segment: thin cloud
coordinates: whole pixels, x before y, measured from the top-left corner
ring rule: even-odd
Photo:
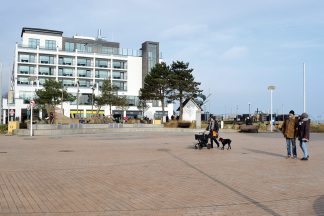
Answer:
[[[166,39],[176,39],[181,38],[194,36],[207,33],[208,31],[208,25],[204,24],[191,25],[185,24],[183,25],[181,25],[175,26],[166,30],[162,33],[162,37]]]
[[[224,52],[220,57],[221,60],[227,60],[227,61],[231,60],[235,60],[244,58],[248,53],[248,48],[244,46],[236,46],[234,47],[233,47]]]
[[[293,49],[297,49],[314,48],[320,48],[324,47],[324,44],[323,43],[319,43],[311,41],[297,41],[293,42],[290,42],[282,44],[281,47],[286,48]]]

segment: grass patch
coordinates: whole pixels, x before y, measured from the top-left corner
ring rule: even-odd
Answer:
[[[164,127],[169,128],[177,128],[178,126],[178,121],[174,120],[172,120],[164,124]]]
[[[320,133],[324,133],[324,124],[311,124],[310,127],[310,132]]]
[[[6,125],[0,125],[0,134],[4,134],[7,133],[8,129],[8,125],[4,124]]]

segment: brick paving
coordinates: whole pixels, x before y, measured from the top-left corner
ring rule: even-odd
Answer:
[[[228,215],[324,215],[324,134],[312,134],[312,140],[310,144],[310,161],[286,159],[285,141],[279,133],[242,134],[238,133],[221,133],[224,137],[233,139],[232,150],[207,149],[197,150],[193,149],[194,133],[172,133],[154,132],[114,133],[107,134],[37,137],[0,136],[0,215],[27,216],[84,216],[155,215],[160,216],[181,215],[190,216],[213,215],[221,216]],[[299,158],[302,152],[298,147]]]

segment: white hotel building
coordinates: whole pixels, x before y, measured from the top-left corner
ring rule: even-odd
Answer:
[[[110,42],[102,39],[99,32],[97,38],[78,36],[68,37],[64,37],[62,31],[34,28],[28,28],[24,27],[21,32],[22,44],[16,44],[13,70],[11,80],[11,85],[8,98],[3,100],[3,124],[8,120],[18,119],[22,122],[28,118],[28,108],[30,100],[35,97],[35,90],[41,89],[46,79],[51,79],[62,82],[65,89],[70,93],[76,96],[79,95],[79,99],[73,102],[64,102],[62,106],[63,110],[65,116],[74,118],[77,113],[82,117],[87,117],[96,111],[97,107],[92,108],[92,94],[97,95],[101,95],[101,87],[104,79],[110,79],[113,85],[118,87],[118,95],[123,95],[127,96],[129,103],[129,109],[125,111],[118,110],[116,107],[112,107],[112,111],[115,116],[141,117],[141,113],[137,108],[138,96],[145,76],[155,64],[161,61],[158,42],[153,42],[147,41],[143,43],[141,49],[137,50],[124,49],[120,48],[120,44],[116,42]],[[151,119],[162,116],[162,109],[159,102],[154,101],[148,105],[151,107],[146,111],[144,115]],[[165,110],[169,118],[173,113],[173,104],[168,104]],[[99,114],[109,115],[109,106],[101,107]],[[45,112],[41,110],[35,110],[39,118],[44,118]],[[79,87],[75,84],[79,81]],[[57,107],[61,108],[61,104]]]

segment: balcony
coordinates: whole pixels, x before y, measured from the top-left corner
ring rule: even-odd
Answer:
[[[68,76],[72,77],[73,75],[73,73],[63,73],[62,76]]]
[[[24,71],[18,71],[19,74],[34,74],[34,72]]]
[[[54,72],[39,72],[38,74],[40,75],[53,76],[54,74]]]

